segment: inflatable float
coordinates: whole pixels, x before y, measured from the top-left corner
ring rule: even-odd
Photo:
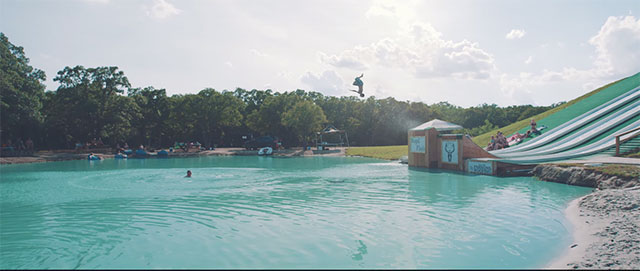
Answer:
[[[273,149],[270,147],[264,147],[262,148],[258,151],[258,155],[263,156],[267,155],[271,155],[273,153]]]
[[[166,150],[162,150],[158,152],[157,155],[158,158],[167,158],[168,156],[168,152]]]

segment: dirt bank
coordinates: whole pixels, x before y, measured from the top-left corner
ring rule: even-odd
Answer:
[[[568,219],[573,226],[573,242],[564,254],[549,265],[550,268],[597,269],[640,269],[640,180],[635,177],[623,177],[600,173],[587,167],[574,166],[570,167],[562,167],[555,165],[541,165],[533,169],[534,175],[542,180],[591,187],[595,187],[594,192],[571,202],[565,212]]]

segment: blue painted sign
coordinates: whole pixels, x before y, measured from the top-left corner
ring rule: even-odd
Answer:
[[[411,137],[410,140],[410,152],[415,153],[425,153],[425,137]]]
[[[488,161],[478,161],[468,160],[467,169],[468,172],[471,173],[487,175],[493,175],[493,171],[492,162]]]
[[[443,140],[442,143],[442,155],[441,160],[445,163],[458,164],[458,141],[456,140]]]

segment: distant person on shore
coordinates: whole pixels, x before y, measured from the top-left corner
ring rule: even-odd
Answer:
[[[24,142],[23,142],[22,138],[18,138],[17,143],[16,141],[16,146],[18,150],[24,150],[25,148]]]
[[[187,174],[188,175],[184,176],[190,178],[192,176],[192,172],[189,170],[188,169]]]
[[[34,150],[34,145],[32,139],[29,137],[26,141],[25,143],[26,145],[27,150],[32,151]]]

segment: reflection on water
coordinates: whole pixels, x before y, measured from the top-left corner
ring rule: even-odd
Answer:
[[[327,157],[282,159],[266,157],[200,157],[179,159],[79,161],[2,166],[0,214],[0,268],[472,268],[533,268],[542,266],[566,245],[568,236],[562,212],[568,200],[587,193],[589,189],[536,181],[530,178],[500,178],[464,175],[441,171],[414,171],[401,164],[362,158]],[[183,178],[187,169],[193,170],[193,178]]]

